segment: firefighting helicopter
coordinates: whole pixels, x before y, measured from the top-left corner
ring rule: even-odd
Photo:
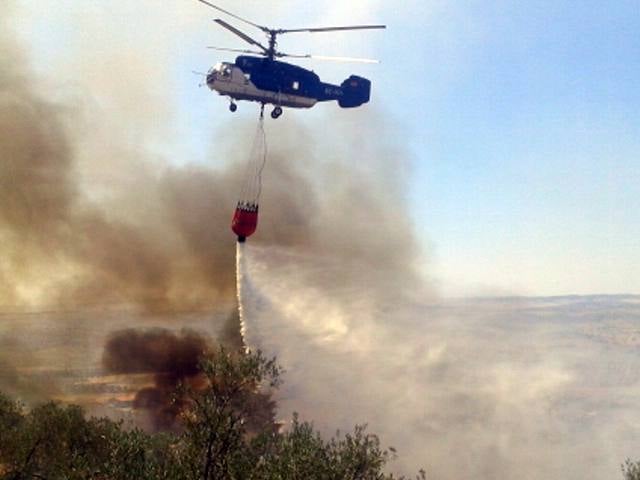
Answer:
[[[252,55],[241,55],[236,58],[234,63],[222,62],[211,68],[206,75],[206,85],[212,90],[230,98],[229,110],[234,113],[237,109],[235,101],[244,100],[262,103],[261,113],[266,103],[274,105],[270,116],[276,120],[283,112],[282,107],[301,108],[311,108],[318,102],[336,100],[341,108],[353,108],[368,102],[370,98],[371,81],[362,77],[351,75],[339,85],[322,82],[316,73],[296,65],[276,60],[283,57],[298,58],[316,58],[325,60],[354,61],[369,63],[378,63],[374,60],[340,57],[332,57],[286,54],[276,49],[278,35],[289,33],[310,32],[308,33],[373,29],[385,29],[386,25],[366,25],[314,28],[282,29],[272,29],[252,22],[221,8],[206,0],[197,0],[204,4],[249,25],[259,29],[267,35],[268,47],[221,19],[213,20],[220,25],[259,50],[246,50],[230,48],[208,47],[216,50],[238,52]]]

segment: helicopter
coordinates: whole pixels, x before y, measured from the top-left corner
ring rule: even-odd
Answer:
[[[370,100],[371,83],[368,79],[355,75],[351,75],[339,85],[322,82],[317,74],[305,68],[275,59],[284,57],[295,58],[315,58],[324,60],[353,61],[368,63],[378,63],[374,60],[353,58],[287,54],[277,50],[277,35],[303,32],[314,33],[321,32],[384,29],[386,25],[363,25],[319,28],[273,29],[252,22],[221,8],[206,0],[197,0],[202,3],[248,25],[259,29],[267,35],[268,47],[264,45],[225,21],[218,18],[213,21],[233,33],[259,50],[247,50],[231,48],[207,47],[216,50],[237,52],[247,54],[238,56],[234,62],[219,62],[206,73],[206,84],[209,89],[230,98],[229,110],[234,113],[237,109],[236,101],[245,100],[261,103],[261,116],[266,104],[274,105],[271,115],[275,120],[283,114],[283,107],[296,108],[312,108],[317,102],[336,101],[341,108],[352,108],[360,106]]]

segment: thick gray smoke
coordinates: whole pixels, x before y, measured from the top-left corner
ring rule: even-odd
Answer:
[[[0,308],[4,311],[71,310],[117,305],[134,305],[152,314],[229,307],[235,296],[234,237],[228,228],[248,158],[247,139],[253,138],[255,124],[231,125],[215,133],[213,149],[217,168],[158,155],[153,140],[158,130],[165,131],[171,123],[170,115],[149,98],[155,87],[146,65],[119,49],[95,61],[95,69],[111,67],[110,74],[95,79],[95,92],[82,86],[57,88],[55,82],[36,76],[30,65],[33,61],[16,42],[11,27],[10,4],[0,6],[0,238],[3,254],[0,260]],[[370,110],[336,114],[330,121],[332,133],[325,137],[286,118],[267,126],[269,157],[265,172],[259,228],[251,243],[290,249],[305,257],[323,256],[345,266],[331,281],[349,288],[364,287],[369,297],[399,295],[405,282],[416,283],[418,276],[413,268],[416,248],[403,196],[407,159],[399,143]],[[120,103],[116,109],[95,93],[111,91]],[[64,316],[57,316],[55,328],[66,329]],[[317,278],[319,288],[328,279]],[[14,365],[11,357],[2,362]]]
[[[101,119],[85,117],[101,113],[47,99],[33,83],[34,76],[4,27],[1,42],[3,64],[0,73],[0,150],[1,172],[0,233],[3,244],[3,257],[0,264],[1,306],[82,305],[116,301],[137,303],[150,310],[182,309],[207,306],[234,293],[233,238],[229,233],[229,221],[238,191],[248,152],[241,148],[252,135],[251,127],[238,130],[235,126],[221,133],[215,149],[230,159],[228,168],[216,171],[201,165],[174,166],[137,145],[114,134],[110,143],[88,144],[87,124]],[[382,125],[360,122],[366,116],[356,114],[357,125],[334,123],[343,147],[327,149],[314,144],[313,134],[287,122],[270,140],[270,155],[265,177],[261,222],[255,242],[331,252],[336,259],[363,261],[373,265],[410,266],[415,250],[407,215],[400,195],[403,185],[398,175],[407,160],[392,141],[386,146]],[[86,174],[91,170],[109,175],[109,183]]]
[[[176,428],[176,420],[184,405],[184,400],[176,395],[176,389],[181,384],[196,388],[204,381],[200,378],[199,361],[210,349],[208,340],[196,332],[185,330],[178,334],[165,329],[156,329],[147,330],[126,329],[113,332],[108,339],[104,349],[102,360],[105,371],[111,374],[151,374],[153,378],[153,385],[147,386],[137,391],[133,403],[134,408],[148,413],[152,428],[162,430]]]
[[[7,307],[79,306],[104,302],[135,302],[150,310],[182,309],[211,305],[218,296],[230,296],[233,290],[232,261],[228,259],[233,241],[220,229],[201,227],[213,223],[221,226],[228,215],[227,203],[232,197],[232,191],[215,187],[225,182],[211,172],[186,169],[174,172],[160,162],[152,171],[150,157],[143,151],[122,149],[129,163],[126,173],[138,170],[149,174],[135,178],[134,188],[118,186],[99,199],[88,184],[82,184],[78,171],[87,166],[79,155],[79,146],[83,141],[82,123],[73,109],[44,98],[35,87],[27,63],[7,38],[1,38],[2,62],[0,73],[0,236],[3,254],[0,266],[0,305]],[[161,218],[149,214],[150,207],[168,213]],[[103,158],[104,146],[97,144],[92,147],[99,158]]]

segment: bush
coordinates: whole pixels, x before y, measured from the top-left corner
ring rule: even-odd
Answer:
[[[267,359],[260,353],[233,353],[221,348],[200,363],[204,381],[198,388],[184,387],[175,394],[183,409],[181,416],[182,431],[151,434],[138,429],[126,430],[121,423],[105,418],[86,418],[81,407],[50,402],[26,412],[19,404],[0,393],[0,479],[102,479],[124,480],[145,479],[221,479],[264,480],[281,479],[390,480],[396,477],[384,473],[385,466],[395,455],[395,451],[382,449],[378,437],[366,432],[365,426],[356,426],[354,432],[325,441],[309,422],[301,422],[295,414],[290,427],[281,433],[274,420],[274,405],[269,392],[280,384],[282,371],[274,359]],[[424,478],[423,471],[418,478]]]

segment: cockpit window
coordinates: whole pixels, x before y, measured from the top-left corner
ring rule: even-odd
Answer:
[[[219,63],[214,66],[212,70],[219,75],[223,77],[229,77],[231,76],[232,68],[230,64],[224,63]]]

